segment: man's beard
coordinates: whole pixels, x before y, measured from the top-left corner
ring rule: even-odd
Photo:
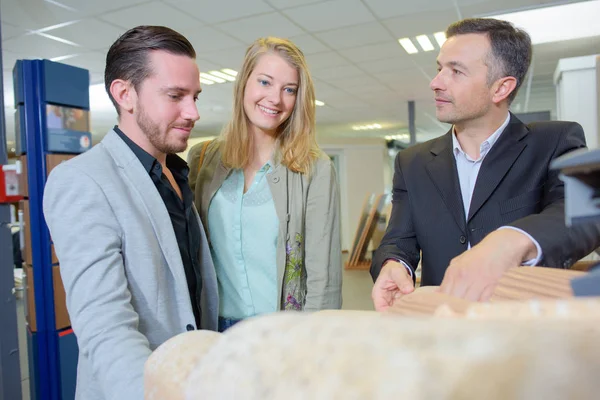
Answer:
[[[179,153],[185,151],[187,147],[187,142],[180,144],[179,143],[171,144],[167,142],[168,132],[161,132],[160,127],[155,123],[152,120],[145,111],[139,102],[137,108],[139,112],[136,117],[136,121],[138,125],[147,137],[154,148],[162,153],[171,154]]]

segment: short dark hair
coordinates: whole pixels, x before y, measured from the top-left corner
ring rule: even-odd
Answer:
[[[487,61],[489,70],[488,81],[490,84],[500,77],[509,76],[516,78],[517,82],[515,89],[509,96],[509,104],[514,100],[529,68],[532,56],[532,46],[530,36],[524,30],[514,27],[511,23],[500,20],[488,18],[471,18],[459,21],[452,24],[447,28],[446,33],[447,38],[458,35],[474,33],[486,34],[491,43],[491,53]]]
[[[152,51],[159,50],[168,52],[175,55],[185,55],[195,59],[196,53],[191,43],[181,34],[169,28],[161,26],[138,26],[127,31],[113,43],[107,54],[104,80],[106,90],[119,115],[121,110],[110,92],[110,86],[115,79],[129,80],[137,91],[142,82],[151,75],[152,69],[148,59],[148,54]]]

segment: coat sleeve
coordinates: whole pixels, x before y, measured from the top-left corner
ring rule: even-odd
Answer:
[[[577,261],[590,253],[600,245],[600,224],[593,221],[568,228],[565,224],[565,211],[564,184],[559,176],[560,170],[548,170],[548,177],[543,189],[542,210],[539,214],[533,214],[518,220],[509,225],[523,230],[533,237],[539,244],[542,250],[542,258],[539,264],[548,267],[567,268]],[[570,122],[557,125],[562,129],[559,133],[557,143],[552,156],[552,160],[571,151],[586,147],[583,129],[579,124]]]
[[[393,259],[404,262],[412,271],[413,281],[416,277],[415,271],[418,265],[420,258],[420,249],[413,224],[413,214],[411,207],[407,186],[404,177],[401,165],[401,157],[402,151],[396,157],[393,182],[392,205],[392,209],[390,218],[386,232],[378,248],[375,252],[370,270],[371,276],[375,282],[386,260]]]
[[[139,317],[132,305],[121,250],[123,243],[122,230],[114,212],[101,187],[89,176],[68,162],[59,166],[52,171],[46,185],[43,202],[44,213],[60,264],[60,271],[65,289],[68,310],[81,355],[90,360],[94,376],[98,381],[105,399],[143,399],[143,375],[144,365],[151,352],[147,338],[138,331]]]
[[[318,162],[308,190],[305,224],[305,265],[307,276],[307,289],[305,311],[315,311],[325,309],[340,309],[342,302],[342,270],[340,224],[340,206],[339,189],[335,171],[332,162],[328,160],[327,162]]]

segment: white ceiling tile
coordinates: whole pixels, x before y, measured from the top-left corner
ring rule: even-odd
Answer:
[[[103,74],[105,69],[106,57],[106,53],[94,52],[88,52],[84,53],[81,53],[76,56],[60,62],[62,63],[86,69],[93,73],[99,74]]]
[[[161,25],[176,30],[192,27],[198,27],[204,24],[191,17],[187,14],[161,2],[155,1],[150,3],[146,3],[104,14],[100,17],[103,21],[111,23],[127,30],[140,25]]]
[[[434,11],[446,10],[445,12],[452,15],[452,18],[459,19],[458,15],[454,7],[453,2],[444,0],[427,0],[413,1],[381,0],[364,0],[365,2],[378,17],[382,19],[425,12]]]
[[[287,19],[279,13],[271,13],[263,15],[251,17],[231,22],[222,23],[218,25],[219,29],[229,32],[233,36],[248,44],[261,37],[273,36],[286,38],[302,34],[305,32]]]
[[[82,48],[69,45],[37,35],[25,35],[3,41],[2,45],[4,49],[19,54],[19,58],[35,59],[42,58],[48,59],[69,54],[77,53]]]
[[[372,77],[367,75],[360,76],[362,77],[346,78],[327,81],[332,85],[346,91],[351,92],[355,96],[360,98],[362,93],[369,93],[373,91],[390,91],[390,89]]]
[[[326,2],[290,9],[283,12],[295,22],[309,31],[324,31],[373,21],[376,19],[369,10],[358,0],[334,0]]]
[[[268,0],[271,5],[276,8],[280,10],[284,9],[289,8],[308,5],[310,4],[321,3],[328,0]]]
[[[367,23],[325,32],[317,33],[316,36],[331,47],[339,50],[352,47],[356,47],[393,40],[394,38],[387,29],[378,22]]]
[[[47,33],[71,41],[91,50],[96,50],[108,48],[125,32],[125,29],[119,28],[94,18],[80,20],[77,23],[53,30]]]
[[[224,66],[221,68],[231,68],[239,72],[239,69],[242,65],[243,60],[247,47],[248,46],[241,46],[234,48],[213,52],[201,53],[200,57],[212,63]],[[203,68],[200,66],[201,70]]]
[[[81,18],[79,13],[67,10],[43,1],[35,1],[34,5],[32,1],[16,0],[2,0],[0,3],[0,13],[2,22],[7,22],[14,26],[18,26],[24,30],[34,30]]]
[[[164,1],[176,7],[180,10],[196,18],[209,24],[213,24],[247,17],[260,14],[268,13],[275,10],[264,1],[258,0],[248,0],[236,1],[234,5],[231,1],[197,0],[166,0]]]
[[[2,33],[2,39],[4,40],[21,35],[27,32],[27,31],[17,26],[14,26],[2,21],[2,27],[1,25]]]
[[[70,0],[59,0],[58,2],[75,10],[79,14],[86,17],[98,15],[144,3],[149,3],[151,0],[112,0],[92,1]]]
[[[375,74],[383,72],[398,71],[408,68],[414,67],[414,63],[410,60],[409,55],[400,54],[392,58],[380,59],[379,60],[362,62],[357,64],[360,68],[371,73]]]
[[[300,35],[298,36],[294,36],[289,38],[292,42],[298,46],[305,55],[323,52],[332,50],[329,47],[325,45],[311,35]]]
[[[404,52],[403,48],[396,42],[391,40],[387,43],[365,46],[355,48],[340,50],[339,53],[353,62],[357,63],[382,59],[392,58]]]
[[[350,65],[348,64],[350,63],[338,54],[333,52],[328,52],[326,53],[322,53],[312,54],[307,56],[307,63],[312,72],[321,69]]]
[[[414,37],[421,34],[432,34],[439,31],[445,31],[447,27],[458,19],[455,14],[441,11],[437,11],[394,18],[383,21],[383,24],[387,26],[396,37],[396,39],[407,37]]]
[[[198,58],[197,57],[196,62],[201,72],[206,72],[210,70],[219,70],[223,68],[229,68],[234,69],[230,67],[232,66],[224,65],[219,64],[221,63],[216,63],[203,59]]]
[[[365,75],[365,72],[358,68],[354,65],[345,65],[327,69],[323,69],[313,72],[313,75],[318,78],[324,80],[340,79],[352,77],[359,77]]]
[[[207,27],[197,28],[199,27],[192,27],[180,30],[180,33],[184,35],[192,44],[196,50],[197,56],[201,56],[202,54],[214,51],[237,47],[244,44],[241,41],[223,33],[213,28]]]

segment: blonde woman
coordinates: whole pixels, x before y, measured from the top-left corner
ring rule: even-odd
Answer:
[[[234,89],[233,117],[217,140],[198,144],[191,152],[190,169],[198,172],[197,177],[191,176],[197,206],[208,233],[219,286],[220,305],[219,330],[223,331],[244,318],[280,310],[314,311],[341,308],[341,260],[339,194],[336,176],[332,162],[318,147],[315,137],[315,98],[313,85],[303,53],[289,40],[269,37],[256,40],[248,49]]]

